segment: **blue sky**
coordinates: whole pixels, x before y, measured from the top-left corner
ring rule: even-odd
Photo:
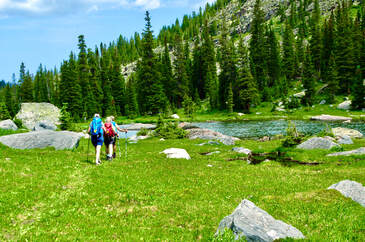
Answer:
[[[181,19],[184,14],[188,14],[209,2],[213,2],[215,0],[0,0],[0,80],[11,81],[12,73],[18,75],[21,62],[25,63],[26,67],[31,73],[35,73],[40,63],[49,68],[58,67],[62,61],[67,58],[71,50],[77,51],[77,35],[84,34],[88,47],[93,47],[101,42],[108,43],[116,39],[121,34],[129,38],[135,32],[142,32],[144,25],[144,14],[147,9],[151,12],[153,29],[156,35],[162,26],[174,23],[177,17]]]

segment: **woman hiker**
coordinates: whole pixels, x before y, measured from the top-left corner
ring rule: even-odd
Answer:
[[[104,125],[104,133],[105,141],[104,141],[106,146],[107,160],[111,161],[113,158],[113,148],[116,142],[116,139],[117,131],[112,123],[112,118],[110,117],[108,117]]]
[[[111,116],[112,122],[113,125],[116,130],[120,132],[123,132],[128,133],[128,130],[126,129],[121,129],[115,121],[115,117],[113,116]],[[116,158],[116,139],[113,146],[113,152],[114,150],[113,157],[114,158]],[[117,136],[119,137],[119,133],[117,131]]]
[[[88,132],[91,136],[91,141],[95,148],[96,156],[96,165],[100,165],[101,163],[100,157],[101,149],[102,146],[104,142],[103,132],[104,130],[104,126],[101,119],[99,114],[95,114],[93,119],[89,126]]]

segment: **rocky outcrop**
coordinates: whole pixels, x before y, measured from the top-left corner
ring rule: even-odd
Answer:
[[[185,159],[190,160],[191,158],[190,156],[185,149],[172,148],[168,149],[167,149],[160,153],[163,153],[167,155],[167,158],[180,159]]]
[[[351,138],[352,137],[350,137],[346,135],[341,135],[343,136],[339,136],[335,137],[337,138],[337,143],[343,145],[349,145],[353,144],[353,142]]]
[[[361,184],[357,182],[348,180],[345,180],[340,182],[329,187],[328,189],[334,189],[340,192],[343,196],[351,198],[353,201],[358,202],[361,206],[365,207],[365,187]]]
[[[32,132],[24,133],[5,136],[0,137],[0,143],[1,143],[11,148],[20,149],[39,149],[49,147],[53,147],[57,150],[72,149],[78,147],[79,142],[82,136],[77,133],[66,131],[57,132],[55,131],[36,131]]]
[[[352,118],[348,117],[336,116],[321,114],[323,115],[315,116],[311,117],[311,120],[322,121],[345,121],[352,120]]]
[[[240,153],[248,155],[252,153],[252,151],[246,148],[240,147],[234,147],[232,150],[233,152]]]
[[[353,103],[349,100],[343,102],[337,106],[337,109],[348,110],[352,109],[351,108],[351,105]]]
[[[19,112],[16,116],[17,119],[21,120],[24,126],[30,130],[33,130],[36,124],[36,123],[41,122],[46,120],[48,122],[58,125],[60,124],[59,117],[60,119],[60,110],[55,106],[49,103],[22,103],[21,108]]]
[[[339,152],[326,155],[328,156],[344,156],[361,155],[365,155],[365,147],[364,147],[354,150],[342,152]]]
[[[234,137],[228,136],[211,130],[205,129],[195,128],[197,129],[190,129],[188,135],[187,135],[189,139],[194,139],[213,140],[217,140],[226,145],[234,145],[236,140],[237,142],[239,139]]]
[[[335,128],[333,128],[332,131],[335,136],[347,136],[351,138],[362,138],[364,135],[360,132],[356,130],[352,129],[345,128],[339,127]]]
[[[172,117],[170,118],[176,119],[180,119],[180,116],[176,114],[174,114],[170,116]]]
[[[0,121],[0,129],[9,130],[11,130],[16,131],[18,128],[15,123],[11,120],[10,119],[8,120]]]
[[[216,235],[223,233],[225,228],[232,230],[237,240],[238,239],[244,237],[248,241],[273,241],[281,239],[289,238],[296,239],[303,239],[305,238],[301,231],[294,227],[279,220],[277,220],[265,211],[255,205],[255,204],[248,200],[243,200],[240,205],[236,208],[232,214],[224,218],[220,223]]]
[[[137,130],[146,129],[151,130],[156,129],[156,125],[152,124],[146,124],[138,123],[134,123],[136,124],[124,125],[119,125],[120,128],[125,128],[129,130]]]
[[[302,149],[308,150],[317,149],[324,149],[329,150],[334,147],[339,147],[339,145],[328,139],[319,137],[314,137],[297,146],[297,148]]]
[[[178,124],[178,127],[183,129],[185,130],[198,128],[197,126],[187,122],[182,122]]]
[[[57,126],[51,122],[47,121],[42,121],[37,123],[36,123],[33,129],[35,131],[39,131],[50,130],[54,131],[57,130]]]

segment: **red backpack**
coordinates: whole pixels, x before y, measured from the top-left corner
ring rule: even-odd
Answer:
[[[114,137],[116,135],[113,129],[113,127],[111,123],[105,123],[105,135],[109,137]]]

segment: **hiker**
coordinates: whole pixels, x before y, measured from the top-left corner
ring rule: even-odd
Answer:
[[[120,132],[123,132],[128,133],[128,130],[126,129],[121,129],[115,121],[115,117],[113,116],[111,116],[112,122],[113,125],[116,130]],[[114,153],[113,151],[113,158],[116,158],[116,142],[114,142],[113,149]],[[117,136],[119,137],[119,133],[117,131]]]
[[[89,126],[88,132],[91,136],[91,141],[95,148],[96,156],[96,165],[100,165],[101,163],[100,156],[102,144],[104,143],[103,130],[104,129],[102,121],[99,114],[95,114],[93,119]]]
[[[104,125],[104,131],[105,141],[104,141],[106,146],[107,160],[111,161],[113,158],[113,149],[115,142],[116,144],[116,139],[117,131],[112,123],[112,118],[110,117],[108,117]]]

